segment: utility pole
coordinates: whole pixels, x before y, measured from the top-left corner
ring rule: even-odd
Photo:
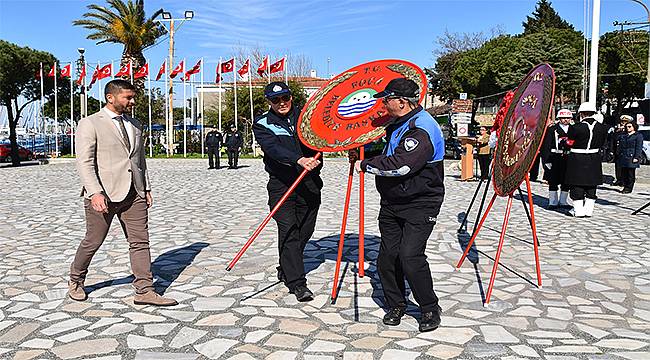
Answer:
[[[592,37],[590,59],[589,88],[589,92],[588,101],[595,105],[597,100],[598,76],[598,65],[599,43],[599,34],[600,12],[600,0],[594,0],[593,4],[592,23]]]
[[[646,98],[650,98],[650,39],[649,42],[648,62],[646,80],[645,86],[644,97]],[[643,6],[646,12],[647,16],[647,24],[650,24],[650,11],[646,5],[641,1],[639,0],[631,0]],[[650,30],[648,34],[650,38]]]
[[[179,28],[182,23],[193,18],[194,16],[194,11],[186,10],[183,18],[172,18],[171,12],[163,11],[161,15],[163,19],[157,19],[156,21],[162,24],[169,33],[169,58],[165,76],[168,78],[168,85],[167,89],[168,93],[168,114],[166,123],[167,157],[173,155],[174,133],[173,127],[174,123],[173,118],[174,118],[173,111],[173,80],[170,75],[173,69],[174,43],[175,25],[175,21],[181,21]],[[169,23],[169,28],[164,24],[165,22]]]

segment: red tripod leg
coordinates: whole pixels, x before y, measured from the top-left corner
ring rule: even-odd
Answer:
[[[284,203],[307,174],[308,170],[305,169],[294,182],[291,186],[278,202],[272,210],[262,222],[244,245],[229,264],[226,268],[226,271],[230,271],[232,269],[248,248],[261,232],[268,223],[273,216],[279,209]],[[321,157],[321,153],[317,153],[314,157],[315,160]]]
[[[534,248],[534,252],[535,258],[538,287],[542,287],[541,271],[539,259],[538,248],[538,240],[536,230],[536,226],[531,189],[530,182],[528,173],[525,178],[526,181],[527,191],[528,195],[528,199],[531,217],[531,223],[530,223],[533,236]]]
[[[467,246],[456,267],[459,268],[461,267],[468,253],[478,234],[478,233],[487,217],[495,201],[497,194],[495,193],[491,199],[485,212],[477,226],[475,228],[472,236]]]
[[[359,277],[364,277],[365,273],[364,262],[365,258],[364,239],[364,226],[365,228],[364,219],[364,201],[365,203],[364,194],[364,184],[365,176],[364,172],[360,172],[359,175],[359,236],[358,234],[359,247],[358,252],[359,250],[359,266],[358,271]],[[359,152],[359,159],[364,161],[364,146],[361,146]]]
[[[350,166],[348,178],[347,189],[342,220],[340,237],[338,245],[338,252],[331,295],[331,301],[334,302],[337,297],[338,284],[341,261],[342,261],[342,256],[344,245],[345,234],[347,223],[349,203],[350,201],[352,186],[354,170],[354,162]]]
[[[511,209],[513,197],[510,193],[508,200],[505,213],[498,247],[497,252],[495,256],[495,261],[493,267],[491,276],[486,296],[486,304],[489,304],[490,299],[499,262],[499,259],[501,254],[505,236]]]

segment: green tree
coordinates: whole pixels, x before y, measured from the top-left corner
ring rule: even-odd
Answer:
[[[118,43],[123,45],[123,52],[121,60],[121,66],[125,66],[131,62],[134,70],[139,68],[146,62],[142,51],[155,44],[156,40],[166,33],[166,29],[154,20],[162,13],[162,8],[156,11],[148,18],[144,9],[144,0],[130,0],[126,2],[122,0],[107,0],[109,7],[93,4],[86,6],[90,11],[82,15],[84,19],[72,21],[74,25],[81,26],[91,31],[87,38],[91,40],[97,40],[97,44],[108,43]],[[140,90],[144,85],[144,80],[136,80],[136,84]]]
[[[561,18],[548,0],[538,0],[536,7],[531,16],[527,16],[526,21],[522,23],[525,35],[535,33],[544,32],[547,28],[575,30],[573,26],[565,20]]]
[[[16,132],[16,127],[25,107],[35,101],[40,99],[40,80],[35,76],[40,70],[40,63],[44,64],[44,74],[46,74],[57,60],[52,54],[17,45],[0,39],[0,105],[5,107],[8,115],[10,135],[12,166],[19,166],[18,148]],[[43,76],[44,95],[48,97],[52,95],[54,90],[53,78]],[[60,92],[66,86],[65,81],[61,81],[58,84]],[[18,102],[19,98],[26,100],[21,106]]]

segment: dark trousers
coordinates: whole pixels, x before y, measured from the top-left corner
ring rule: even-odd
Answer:
[[[615,178],[616,176],[615,182],[620,184],[622,185],[623,180],[622,182],[623,177],[622,170],[623,169],[620,165],[618,161],[615,160],[614,162],[615,168]]]
[[[583,186],[573,185],[570,190],[570,198],[573,200],[582,200],[586,198],[593,199],[597,199],[596,192],[596,186]]]
[[[624,190],[632,191],[635,183],[635,174],[636,168],[626,167],[621,167],[621,179],[623,184]]]
[[[238,166],[238,162],[239,150],[237,149],[233,149],[229,148],[227,150],[229,167],[234,168],[232,167],[236,168]]]
[[[287,287],[292,290],[297,286],[306,284],[303,252],[314,231],[320,202],[320,192],[316,193],[304,191],[301,184],[295,192],[289,196],[273,217],[276,222],[278,229],[279,273]],[[275,179],[270,179],[267,188],[269,196],[269,207],[273,208],[288,189],[286,185]]]
[[[209,165],[210,168],[220,168],[220,148],[218,147],[208,147],[208,151]]]
[[[539,172],[540,155],[538,154],[534,161],[529,173],[530,182],[531,181],[537,181],[538,176]]]
[[[106,238],[113,218],[117,216],[129,244],[129,253],[131,269],[135,279],[133,283],[137,293],[144,293],[153,289],[153,277],[151,271],[151,265],[148,226],[148,208],[145,199],[139,196],[133,187],[123,202],[108,202],[108,213],[100,213],[94,210],[89,199],[84,199],[84,203],[86,222],[86,233],[84,238],[77,249],[70,271],[70,280],[74,282],[83,282],[86,277],[89,265],[94,255]]]
[[[482,179],[488,179],[488,177],[490,162],[491,157],[490,154],[478,154],[477,156],[479,164],[481,174],[480,177]]]
[[[437,212],[430,209],[414,208],[398,210],[390,206],[382,205],[379,214],[379,227],[381,235],[381,242],[377,265],[386,303],[390,307],[406,307],[405,288],[405,277],[408,282],[416,300],[423,312],[435,311],[438,307],[438,299],[433,289],[432,279],[425,252],[427,241],[435,224]]]

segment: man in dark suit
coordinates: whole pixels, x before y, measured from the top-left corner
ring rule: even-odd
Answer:
[[[205,144],[207,149],[209,161],[209,169],[220,169],[220,150],[223,143],[223,136],[217,129],[213,129],[206,135]],[[216,167],[215,164],[215,159],[216,161]]]

